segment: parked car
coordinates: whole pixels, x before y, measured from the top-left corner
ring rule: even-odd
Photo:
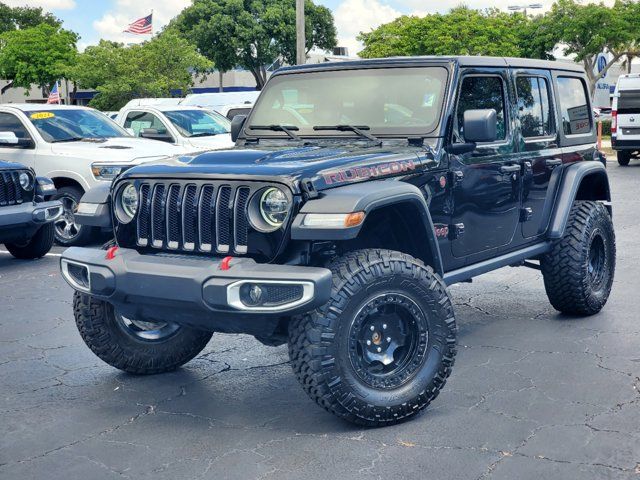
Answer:
[[[243,91],[239,92],[227,92],[211,93],[191,94],[187,96],[179,103],[184,106],[197,106],[214,110],[226,116],[231,109],[240,105],[246,108],[251,108],[260,94],[258,91]]]
[[[612,116],[611,135],[612,147],[617,153],[618,163],[622,166],[627,166],[631,159],[637,159],[640,155],[640,74],[628,74],[620,76],[615,89],[612,106]]]
[[[217,112],[224,116],[231,121],[237,116],[240,115],[248,116],[252,108],[252,104],[248,103],[243,104],[236,104],[226,105],[218,108]]]
[[[385,59],[291,67],[278,70],[270,79],[248,118],[235,117],[232,130],[237,149],[198,154],[186,161],[171,159],[140,165],[124,172],[112,186],[90,191],[94,221],[114,221],[115,242],[108,250],[71,248],[61,255],[62,274],[74,290],[74,312],[81,336],[97,356],[114,367],[140,375],[170,371],[197,356],[215,333],[248,333],[267,345],[288,344],[292,368],[306,393],[325,409],[353,423],[371,426],[391,425],[415,415],[436,398],[454,367],[457,331],[454,310],[447,286],[505,266],[522,266],[541,271],[548,298],[557,311],[579,316],[593,315],[603,309],[612,288],[616,251],[607,172],[597,156],[595,128],[584,70],[571,63],[482,57],[431,57]]]
[[[51,200],[56,191],[52,180],[36,176],[34,171],[21,164],[0,161],[0,243],[15,257],[21,259],[33,259],[42,257],[49,252],[54,242],[54,231],[53,224],[63,213],[61,201]]]
[[[1,104],[0,109],[0,157],[13,162],[19,162],[34,170],[37,175],[52,178],[57,189],[56,199],[62,200],[65,212],[55,223],[55,238],[61,245],[79,245],[91,240],[93,229],[85,228],[74,222],[74,214],[81,197],[86,190],[103,182],[111,182],[120,171],[136,164],[177,154],[186,153],[191,149],[164,144],[150,140],[134,138],[100,112],[86,107],[32,104]]]
[[[228,119],[216,112],[198,107],[190,107],[161,104],[156,105],[126,106],[118,113],[115,122],[135,136],[154,140],[158,140],[192,150],[210,150],[234,147],[230,134],[230,123]]]

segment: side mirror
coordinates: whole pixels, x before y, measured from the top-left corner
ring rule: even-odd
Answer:
[[[247,117],[246,115],[236,115],[233,119],[231,123],[231,138],[233,142],[236,142],[242,130]]]
[[[147,128],[142,130],[139,137],[155,140],[161,141],[169,143],[173,143],[174,141],[173,137],[169,134],[165,132],[161,133],[156,129]]]
[[[497,115],[495,109],[478,109],[476,110],[468,110],[464,112],[463,129],[464,138],[466,142],[479,143],[494,142],[497,138]]]
[[[30,148],[33,148],[34,145],[32,140],[28,138],[18,138],[14,132],[10,131],[2,131],[0,134],[0,147]]]

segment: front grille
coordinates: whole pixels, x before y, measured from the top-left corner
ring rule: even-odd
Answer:
[[[22,187],[21,189],[19,178],[19,172],[15,171],[0,171],[0,206],[7,206],[20,204],[24,202]]]
[[[243,184],[187,182],[161,181],[141,181],[139,188],[139,211],[136,222],[136,241],[138,246],[164,250],[224,254],[247,254],[250,225],[247,216],[247,209],[252,193],[264,187],[264,185],[248,186]]]

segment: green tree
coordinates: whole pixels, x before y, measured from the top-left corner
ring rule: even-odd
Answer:
[[[358,54],[365,58],[403,55],[475,55],[522,56],[525,33],[529,20],[522,14],[510,14],[494,9],[482,11],[463,6],[455,8],[444,14],[437,13],[421,17],[403,16],[368,33],[361,33],[358,38],[364,45],[365,49]]]
[[[193,73],[203,73],[212,67],[212,63],[196,51],[194,46],[174,32],[167,31],[142,44],[126,47],[121,44],[102,40],[97,46],[90,46],[80,55],[75,66],[69,70],[69,78],[73,80],[82,88],[95,89],[98,93],[89,105],[102,110],[118,110],[131,99],[141,97],[165,97],[170,95],[171,90],[180,89],[184,91],[193,85]]]
[[[60,27],[62,23],[60,20],[50,13],[42,11],[42,8],[22,7],[12,7],[0,2],[0,33],[20,29],[24,29],[34,27],[42,23],[45,23],[54,27]]]
[[[597,81],[606,74],[608,70],[628,53],[632,53],[634,46],[638,44],[639,32],[637,25],[640,12],[637,2],[629,0],[617,0],[613,7],[608,7],[603,4],[581,4],[574,0],[558,0],[546,17],[546,29],[554,35],[557,42],[563,46],[564,54],[573,56],[577,62],[583,63],[589,81],[590,91],[594,93]],[[599,74],[593,73],[597,55],[604,51],[610,52],[610,60]]]
[[[198,47],[200,52],[215,63],[216,67],[222,71],[227,71],[237,66],[245,68],[253,74],[258,88],[263,88],[267,78],[266,68],[280,57],[287,63],[295,63],[295,0],[194,0],[192,5],[187,7],[172,23],[168,29],[176,29],[186,38]],[[306,0],[305,6],[306,20],[306,42],[307,52],[314,48],[329,50],[336,45],[336,31],[331,11],[325,7],[316,5],[310,0]]]
[[[11,80],[13,87],[22,87],[28,90],[33,84],[39,85],[47,95],[54,82],[64,77],[71,65],[75,63],[77,56],[76,44],[78,37],[75,33],[46,23],[42,23],[34,27],[9,31],[0,34],[0,77]]]

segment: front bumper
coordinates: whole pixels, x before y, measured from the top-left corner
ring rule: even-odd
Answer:
[[[62,203],[57,200],[39,203],[34,203],[30,202],[17,205],[0,207],[0,243],[30,238],[42,225],[54,221],[62,214],[63,210]]]
[[[124,316],[145,321],[160,321],[182,323],[217,331],[255,333],[253,329],[247,327],[246,322],[252,322],[258,331],[256,322],[266,317],[277,318],[303,313],[325,304],[330,298],[332,279],[330,270],[322,268],[282,265],[260,264],[249,258],[232,258],[228,270],[221,269],[221,259],[165,254],[141,255],[136,250],[120,248],[108,259],[105,250],[73,247],[63,252],[61,259],[61,270],[66,281],[75,289],[104,300],[111,304]],[[272,306],[249,307],[240,300],[240,289],[245,284],[266,286],[265,291],[269,291],[269,286],[294,286],[301,295],[291,298],[289,302]]]

